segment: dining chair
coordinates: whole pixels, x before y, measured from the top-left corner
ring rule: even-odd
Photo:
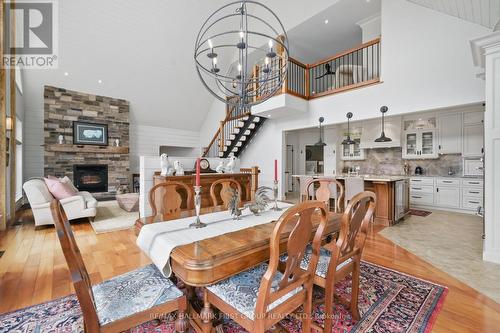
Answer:
[[[181,193],[185,191],[186,199],[185,210],[192,210],[194,206],[194,196],[193,189],[184,183],[175,181],[166,181],[153,186],[149,192],[149,201],[153,216],[160,214],[162,215],[164,219],[180,218],[183,210],[182,206],[183,200]]]
[[[210,194],[213,206],[214,207],[222,205],[226,208],[232,196],[230,190],[232,188],[238,191],[241,204],[242,196],[242,189],[241,184],[237,181],[233,179],[220,179],[214,182],[213,182],[210,188]]]
[[[332,329],[333,307],[335,292],[335,284],[345,278],[348,274],[352,274],[351,300],[348,302],[341,300],[341,302],[349,306],[352,318],[355,320],[360,320],[360,315],[358,307],[358,301],[360,274],[360,262],[367,234],[367,230],[376,206],[376,196],[373,192],[365,191],[354,196],[350,201],[341,218],[341,225],[339,235],[336,241],[328,244],[328,250],[325,246],[320,249],[320,254],[314,279],[314,284],[325,289],[325,315],[323,331],[330,333]],[[300,265],[303,269],[308,266],[310,254],[309,248]]]
[[[324,202],[327,206],[328,211],[330,211],[330,199],[332,198],[335,204],[334,208],[334,212],[338,213],[343,211],[342,206],[344,195],[344,186],[340,182],[335,179],[331,178],[320,178],[318,179],[311,179],[308,183],[306,187],[308,194],[312,191],[313,195],[312,196],[313,200],[318,200]],[[314,191],[315,184],[319,184],[319,187]]]
[[[346,208],[350,200],[356,195],[364,191],[364,179],[361,177],[349,177],[345,178],[345,199],[344,208]]]
[[[208,332],[211,328],[209,319],[212,318],[211,305],[217,308],[250,332],[261,333],[303,305],[305,315],[303,318],[303,332],[309,332],[311,327],[313,279],[318,259],[320,245],[327,221],[327,212],[325,204],[319,201],[309,201],[298,204],[284,212],[278,220],[270,237],[270,254],[269,261],[210,286],[204,288],[204,307],[201,313],[201,317],[204,323],[204,331]],[[319,225],[314,235],[309,264],[306,268],[300,267],[306,248],[310,241],[313,230],[313,218],[319,218]],[[280,244],[283,232],[290,232],[286,245],[289,258],[285,261],[283,274],[278,268],[280,261]]]
[[[171,312],[178,311],[178,316],[175,322],[175,330],[179,332],[187,332],[189,324],[185,312],[187,308],[187,301],[181,290],[178,289],[172,281],[164,277],[158,269],[152,264],[112,278],[96,285],[92,286],[91,282],[80,251],[75,239],[71,227],[59,201],[53,200],[50,205],[57,233],[70,273],[78,301],[82,310],[84,325],[84,332],[92,333],[103,332],[121,332],[154,319],[159,319]]]
[[[313,177],[307,176],[300,176],[299,180],[300,196],[300,202],[302,202],[308,199],[313,196],[313,189],[311,192],[311,190],[307,188],[307,184],[312,180],[313,180]]]

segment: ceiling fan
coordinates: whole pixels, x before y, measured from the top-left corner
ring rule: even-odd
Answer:
[[[333,71],[331,71],[331,65],[328,63],[326,63],[325,66],[325,71],[326,69],[325,73],[320,76],[319,76],[314,79],[320,79],[328,75],[335,75],[335,72]]]

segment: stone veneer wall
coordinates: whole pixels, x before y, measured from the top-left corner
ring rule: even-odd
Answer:
[[[424,170],[424,175],[435,176],[447,176],[450,166],[456,175],[462,175],[462,156],[459,154],[454,154],[440,155],[438,159],[412,160],[407,160],[402,159],[402,148],[381,148],[377,149],[369,149],[365,150],[365,160],[361,161],[344,161],[339,170],[343,170],[353,166],[360,166],[360,172],[364,174],[404,175],[404,165],[405,161],[410,165],[410,172],[413,176],[416,167],[421,166]]]
[[[108,192],[114,192],[119,185],[130,183],[129,167],[130,168],[129,154],[92,153],[80,152],[76,149],[68,152],[58,152],[50,151],[50,146],[55,145],[60,134],[64,135],[66,144],[73,144],[73,121],[81,121],[108,125],[108,143],[111,147],[118,138],[122,147],[129,147],[129,102],[124,100],[78,92],[49,86],[45,86],[44,93],[44,176],[53,175],[60,177],[66,175],[73,180],[73,164],[103,164],[108,165]]]

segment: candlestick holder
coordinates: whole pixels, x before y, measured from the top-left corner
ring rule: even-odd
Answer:
[[[279,207],[278,207],[277,201],[278,203],[278,182],[276,179],[273,184],[274,203],[274,208],[273,206],[272,210],[276,211],[280,211],[283,210]]]
[[[202,228],[207,226],[206,224],[201,222],[200,218],[201,202],[201,186],[194,186],[194,188],[195,194],[194,199],[196,218],[195,222],[190,224],[189,227],[192,228]]]

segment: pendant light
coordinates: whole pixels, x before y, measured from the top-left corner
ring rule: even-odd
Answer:
[[[347,138],[342,141],[342,145],[351,145],[355,144],[355,141],[351,139],[350,134],[350,120],[353,116],[353,114],[352,112],[348,112],[346,115],[348,121]]]
[[[323,131],[322,124],[324,121],[324,117],[320,117],[319,120],[319,139],[317,143],[315,143],[315,146],[326,146],[326,143],[323,142]]]
[[[384,130],[384,120],[385,114],[388,110],[388,108],[387,106],[382,106],[380,109],[381,114],[382,112],[382,129],[381,136],[374,141],[377,142],[391,142],[392,140],[391,138],[387,137],[386,136]]]

